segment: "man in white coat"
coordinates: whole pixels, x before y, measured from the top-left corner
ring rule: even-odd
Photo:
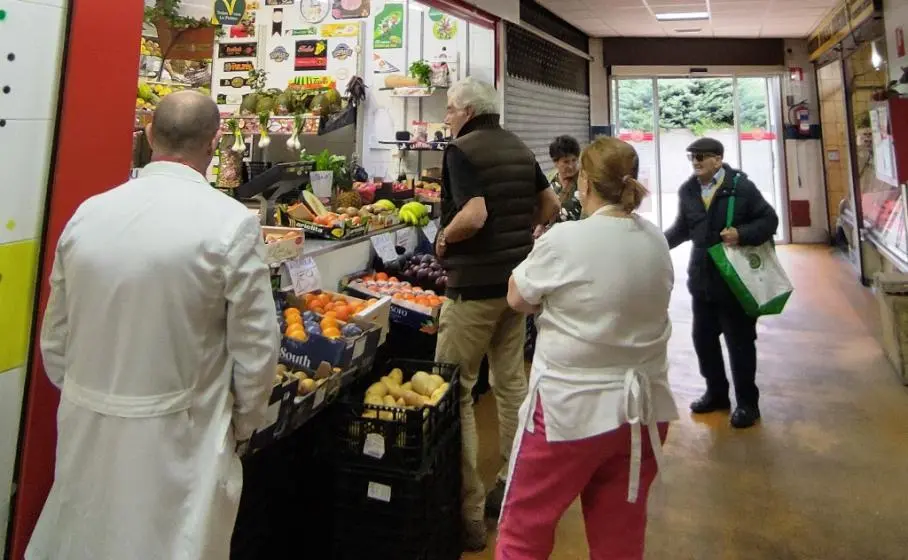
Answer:
[[[156,156],[136,179],[84,202],[66,226],[58,244],[50,280],[52,289],[41,332],[41,348],[48,377],[62,391],[59,409],[55,481],[25,556],[30,560],[227,560],[242,486],[242,467],[235,450],[262,422],[279,351],[278,326],[258,221],[244,206],[210,187],[204,176],[217,144],[220,117],[215,103],[198,93],[185,92],[170,95],[161,102],[146,133]]]

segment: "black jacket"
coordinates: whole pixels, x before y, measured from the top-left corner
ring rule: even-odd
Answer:
[[[721,302],[733,296],[719,273],[707,251],[709,247],[721,242],[720,232],[726,227],[727,213],[729,198],[733,191],[736,197],[733,225],[739,233],[739,243],[743,246],[756,246],[772,240],[779,223],[778,216],[754,184],[743,172],[734,169],[726,164],[724,168],[726,173],[722,186],[715,192],[708,211],[703,201],[700,183],[694,175],[679,190],[679,208],[676,221],[665,233],[669,246],[673,248],[687,241],[693,242],[688,269],[688,288],[693,297]]]

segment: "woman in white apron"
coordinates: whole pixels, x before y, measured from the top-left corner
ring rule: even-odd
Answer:
[[[500,560],[548,559],[553,549],[555,528],[563,513],[578,496],[582,499],[591,559],[643,559],[647,492],[657,473],[661,447],[670,421],[679,417],[667,380],[667,345],[671,332],[668,310],[674,275],[667,242],[659,228],[634,213],[648,192],[636,179],[640,161],[631,146],[614,138],[602,138],[583,151],[578,192],[586,219],[558,224],[538,239],[528,259],[516,268],[510,282],[508,300],[513,308],[529,313],[542,311],[537,320],[538,336],[527,399],[523,405],[511,460],[509,482],[500,521],[496,557]]]

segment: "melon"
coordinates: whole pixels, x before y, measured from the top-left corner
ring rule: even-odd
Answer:
[[[328,214],[328,210],[315,194],[307,190],[303,192],[303,201],[316,216],[324,216]]]

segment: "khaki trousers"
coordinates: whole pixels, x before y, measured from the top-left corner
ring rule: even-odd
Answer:
[[[523,349],[525,341],[526,316],[511,309],[504,297],[490,300],[448,300],[441,310],[436,353],[436,361],[460,365],[460,405],[462,429],[463,514],[466,521],[484,521],[485,497],[486,493],[478,469],[478,453],[479,443],[473,407],[472,390],[477,381],[482,360],[485,355],[489,357],[490,383],[497,402],[500,458],[504,461],[497,478],[503,482],[506,478],[509,458],[518,422],[518,411],[528,391]]]

